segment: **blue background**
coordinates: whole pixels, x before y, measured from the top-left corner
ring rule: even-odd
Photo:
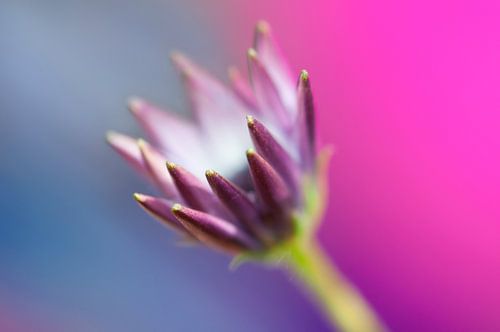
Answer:
[[[228,273],[229,258],[201,248],[179,248],[173,235],[146,215],[132,200],[132,192],[153,192],[151,188],[119,159],[104,142],[104,135],[108,128],[141,135],[125,107],[126,97],[136,94],[177,110],[184,110],[184,101],[178,77],[167,60],[171,49],[180,49],[219,74],[223,73],[228,59],[223,44],[200,11],[194,10],[182,1],[104,1],[2,1],[0,13],[0,267],[0,328],[10,331],[318,331],[327,329],[324,321],[303,295],[295,289],[293,281],[282,273],[248,265]]]

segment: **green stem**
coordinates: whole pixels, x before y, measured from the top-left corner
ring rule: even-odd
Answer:
[[[297,275],[323,310],[330,321],[339,331],[350,332],[378,332],[386,330],[378,319],[374,311],[355,288],[354,286],[347,281],[327,256],[323,250],[315,240],[306,243],[301,242],[290,247],[290,255],[288,261],[290,269]]]

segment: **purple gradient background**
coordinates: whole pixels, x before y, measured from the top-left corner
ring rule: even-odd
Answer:
[[[308,68],[314,84],[322,142],[334,145],[336,152],[332,161],[330,206],[320,237],[331,256],[373,304],[393,331],[500,331],[500,113],[500,8],[497,1],[424,1],[418,2],[345,0],[332,1],[167,1],[145,0],[141,2],[108,0],[92,3],[84,1],[31,3],[18,0],[2,3],[0,39],[6,50],[0,54],[0,105],[1,109],[0,132],[0,209],[0,331],[16,332],[41,331],[327,331],[327,325],[313,306],[283,274],[248,265],[233,273],[227,273],[227,258],[203,249],[180,249],[174,245],[175,238],[152,221],[132,203],[130,192],[152,190],[122,164],[103,142],[102,135],[109,127],[140,134],[122,106],[127,95],[138,94],[180,110],[184,107],[177,75],[166,63],[166,52],[177,47],[221,75],[227,62],[244,64],[244,54],[251,41],[251,31],[257,19],[268,19],[296,71]]]

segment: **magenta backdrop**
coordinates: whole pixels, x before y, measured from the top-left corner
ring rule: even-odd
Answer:
[[[335,146],[336,152],[332,163],[330,185],[331,191],[330,208],[320,236],[332,256],[375,306],[393,331],[500,331],[500,325],[500,175],[500,96],[500,10],[498,1],[382,1],[354,0],[292,2],[253,0],[249,1],[224,1],[210,14],[229,41],[234,59],[240,62],[250,39],[250,30],[258,18],[269,20],[297,72],[302,66],[310,71],[315,90],[322,140]]]

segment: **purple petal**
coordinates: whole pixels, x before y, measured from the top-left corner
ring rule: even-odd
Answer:
[[[128,136],[118,133],[110,131],[106,136],[107,141],[110,145],[122,158],[126,160],[128,164],[132,166],[135,170],[144,175],[149,175],[144,163],[140,150],[137,144],[137,140]]]
[[[251,88],[247,82],[242,76],[239,70],[235,67],[229,67],[229,76],[233,90],[238,97],[251,109],[256,109],[257,105],[257,102]]]
[[[265,159],[252,149],[248,149],[247,152],[247,158],[253,183],[255,188],[258,200],[265,210],[280,211],[286,209],[290,202],[290,192],[289,188],[281,176],[277,172]]]
[[[298,119],[297,117],[299,131],[298,132],[299,136],[299,140],[298,140],[304,167],[309,170],[313,168],[315,157],[315,115],[313,97],[308,72],[304,70],[302,70],[299,80],[298,89]]]
[[[288,63],[274,37],[270,27],[266,22],[261,21],[256,25],[254,46],[260,57],[261,62],[269,74],[270,78],[276,86],[284,106],[292,114],[296,114],[296,82]]]
[[[144,210],[160,221],[167,226],[179,232],[184,234],[188,234],[182,225],[177,219],[172,212],[172,206],[175,205],[171,201],[164,199],[146,195],[137,193],[133,194],[135,199]]]
[[[258,209],[254,204],[242,190],[230,181],[213,170],[209,170],[205,172],[207,180],[213,191],[228,210],[230,210],[237,219],[245,228],[248,231],[269,244],[271,237],[266,230],[265,226],[261,221],[260,215]]]
[[[280,144],[276,140],[263,124],[251,116],[247,116],[247,124],[252,140],[257,151],[280,175],[290,187],[293,193],[298,193],[299,179],[299,170],[297,167],[295,162]]]
[[[175,204],[172,208],[172,212],[182,225],[195,237],[201,242],[226,252],[237,253],[247,250],[252,250],[258,248],[258,243],[233,224],[225,220],[206,213],[185,207],[179,204]]]
[[[259,106],[262,110],[263,114],[270,117],[278,123],[286,126],[290,126],[290,117],[288,113],[285,109],[278,91],[268,72],[261,62],[256,51],[253,49],[249,49],[248,54],[248,59],[249,71],[253,89]]]
[[[163,192],[167,198],[174,199],[178,199],[178,194],[176,190],[175,186],[168,172],[165,168],[166,158],[162,156],[159,152],[146,142],[140,139],[137,143],[141,153],[145,166],[154,182]]]
[[[167,164],[167,168],[175,184],[178,191],[188,206],[194,209],[213,214],[223,218],[232,219],[228,212],[206,184],[202,182],[195,176],[183,168],[173,163],[169,162]]]

